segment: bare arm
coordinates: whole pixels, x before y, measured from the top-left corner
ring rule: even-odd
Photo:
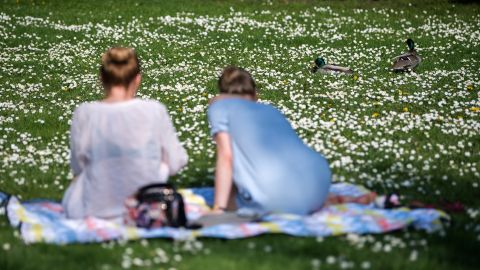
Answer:
[[[230,138],[229,134],[225,132],[220,132],[215,135],[215,139],[217,147],[216,171],[215,174],[215,183],[214,208],[219,209],[226,209],[229,205],[230,198],[233,185],[233,162],[231,145]]]

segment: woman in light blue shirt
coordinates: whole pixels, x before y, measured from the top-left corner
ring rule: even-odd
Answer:
[[[218,211],[231,210],[236,208],[252,210],[257,213],[272,212],[284,212],[305,215],[321,208],[327,198],[331,180],[331,172],[326,159],[303,143],[282,113],[271,105],[256,103],[256,88],[254,80],[248,72],[243,69],[235,67],[226,67],[218,82],[220,95],[213,99],[208,111],[208,117],[211,128],[211,133],[217,145],[214,210]],[[231,199],[236,197],[236,201]]]

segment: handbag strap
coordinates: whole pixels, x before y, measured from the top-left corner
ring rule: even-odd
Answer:
[[[161,200],[166,201],[164,202],[170,201],[174,199],[174,195],[177,193],[176,190],[173,185],[166,183],[155,183],[157,184],[152,184],[142,187],[138,192],[136,196],[137,200],[140,202],[156,201],[160,198],[162,198]]]
[[[175,187],[172,184],[168,183],[154,183],[152,184],[151,184],[144,186],[139,189],[138,193],[143,193],[149,190],[149,189],[158,188],[165,188],[172,189],[176,191]]]

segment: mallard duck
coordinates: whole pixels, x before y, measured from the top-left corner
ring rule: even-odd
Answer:
[[[409,51],[401,55],[397,56],[393,58],[394,62],[392,68],[393,71],[405,71],[416,68],[421,62],[421,58],[417,53],[415,49],[415,44],[413,40],[409,38],[406,42],[408,46],[409,50]]]
[[[320,72],[321,73],[336,73],[336,72],[348,74],[352,74],[354,73],[352,69],[336,65],[337,64],[326,64],[325,60],[321,57],[315,58],[314,65],[311,70],[312,73]]]

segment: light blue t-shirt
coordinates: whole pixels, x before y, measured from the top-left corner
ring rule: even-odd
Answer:
[[[208,115],[212,137],[219,132],[227,132],[231,139],[233,162],[233,179],[238,191],[237,202],[243,207],[265,211],[285,212],[304,215],[320,208],[328,195],[331,178],[331,173],[328,163],[324,157],[304,144],[281,112],[272,106],[238,98],[226,98],[215,102],[208,108]]]

